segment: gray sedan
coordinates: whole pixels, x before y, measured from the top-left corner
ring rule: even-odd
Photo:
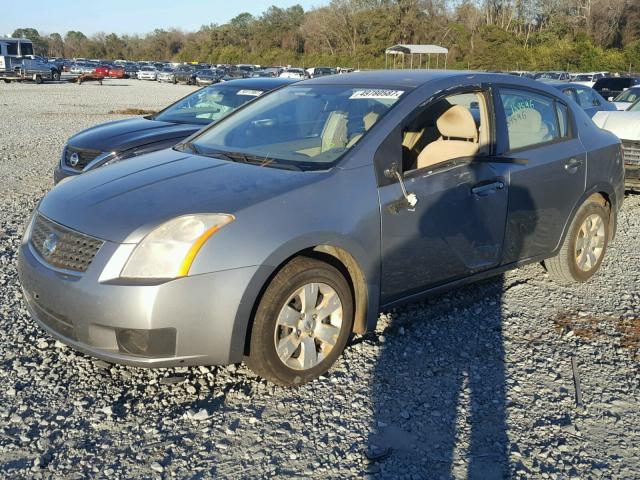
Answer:
[[[273,382],[294,386],[311,380],[327,371],[340,355],[352,334],[374,330],[380,310],[541,260],[552,277],[563,283],[587,281],[598,269],[616,229],[616,220],[623,198],[624,175],[619,139],[595,126],[583,109],[559,90],[531,80],[485,73],[433,71],[382,71],[323,77],[292,85],[263,96],[173,148],[141,156],[136,162],[120,162],[61,183],[44,197],[27,225],[19,256],[19,274],[29,310],[36,321],[53,336],[79,350],[109,361],[148,367],[233,363],[245,360],[254,371]]]

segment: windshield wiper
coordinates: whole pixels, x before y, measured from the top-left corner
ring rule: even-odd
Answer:
[[[183,143],[176,145],[179,146],[184,152],[184,149],[189,149],[193,153],[199,155],[203,154],[202,153],[198,147],[192,142],[183,142]]]

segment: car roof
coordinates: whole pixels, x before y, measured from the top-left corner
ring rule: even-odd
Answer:
[[[550,88],[546,83],[524,77],[511,75],[507,73],[451,70],[377,70],[375,71],[356,72],[344,74],[318,77],[300,82],[301,85],[345,85],[359,87],[369,87],[388,88],[392,87],[412,89],[434,82],[448,79],[453,82],[464,79],[468,83],[490,82],[515,86],[526,86],[544,91]],[[556,88],[549,91],[556,92]]]
[[[542,83],[544,83],[559,89],[573,87],[573,88],[577,87],[584,88],[592,88],[581,84],[577,84],[573,82],[560,81],[556,80],[548,80],[544,79],[546,80],[538,80]]]
[[[295,79],[275,77],[271,78],[265,77],[261,77],[257,78],[236,79],[223,82],[226,84],[230,84],[241,87],[268,89],[272,89],[289,84],[296,83]]]

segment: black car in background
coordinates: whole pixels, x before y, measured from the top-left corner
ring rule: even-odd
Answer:
[[[205,126],[217,121],[241,106],[267,92],[295,82],[289,79],[273,78],[257,78],[219,83],[199,90],[185,97],[154,115],[104,123],[80,132],[69,139],[63,150],[60,161],[54,172],[55,184],[67,177],[77,175],[104,166],[147,153],[173,146]]]
[[[605,77],[607,78],[602,78],[596,81],[593,87],[599,94],[607,100],[611,101],[621,93],[629,88],[633,87],[636,85],[640,84],[640,79],[633,77]]]
[[[176,68],[174,72],[174,78],[176,83],[185,83],[189,85],[196,85],[196,73],[195,69],[187,65],[183,65]]]

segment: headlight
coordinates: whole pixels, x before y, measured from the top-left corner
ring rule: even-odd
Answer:
[[[235,219],[233,215],[221,214],[196,214],[192,215],[185,215],[166,222],[149,233],[136,247],[121,272],[121,277],[128,278],[159,278],[166,279],[187,276],[191,266],[199,250],[209,238],[218,230]]]

